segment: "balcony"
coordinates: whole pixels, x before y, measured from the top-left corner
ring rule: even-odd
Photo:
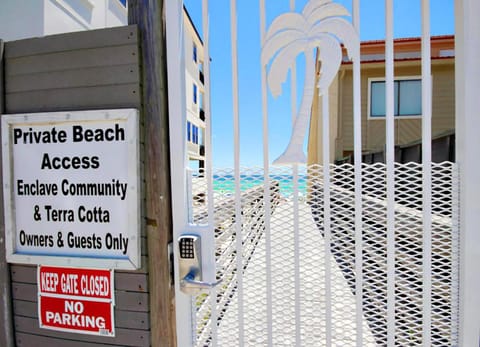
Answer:
[[[200,70],[199,73],[199,79],[202,84],[204,84],[204,74],[202,70]]]
[[[188,154],[189,158],[194,158],[198,157],[199,153],[199,147],[198,145],[191,142],[188,142],[187,145]]]
[[[187,146],[187,152],[188,158],[192,159],[193,160],[197,160],[201,159],[205,157],[205,145],[198,145],[194,143],[188,141]]]
[[[205,121],[205,112],[203,108],[200,108],[199,114],[199,118],[203,121]]]

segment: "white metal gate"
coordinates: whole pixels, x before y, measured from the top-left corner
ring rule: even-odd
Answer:
[[[429,346],[458,346],[458,221],[455,209],[457,190],[453,181],[456,176],[454,163],[432,164],[433,175],[432,190],[436,192],[434,205],[439,206],[432,215],[431,230],[432,235],[430,301],[431,313],[429,327],[425,326],[425,288],[423,232],[422,214],[418,207],[422,205],[421,184],[421,164],[396,164],[395,173],[402,178],[396,182],[396,193],[400,196],[395,203],[395,235],[393,252],[388,246],[386,191],[386,168],[384,164],[363,165],[362,236],[358,243],[354,232],[355,214],[354,174],[352,165],[330,166],[330,205],[325,204],[323,167],[314,165],[300,171],[296,180],[291,168],[276,168],[269,171],[271,188],[269,200],[264,198],[262,169],[250,169],[241,173],[242,196],[229,196],[230,187],[234,184],[234,170],[215,172],[216,187],[214,215],[217,275],[224,282],[216,288],[217,303],[213,314],[209,295],[200,295],[192,299],[192,325],[197,346],[216,344],[220,346],[313,346],[333,345],[338,346],[387,346],[390,322],[394,322],[392,334],[397,346],[422,345],[424,330],[430,328]],[[193,223],[203,224],[208,215],[201,203],[192,202]],[[196,191],[201,191],[202,178],[192,178]],[[396,274],[389,278],[389,272],[394,265]],[[212,329],[212,317],[217,323],[216,331]],[[388,311],[390,305],[395,305],[394,314]],[[270,216],[265,212],[270,200]],[[395,287],[389,294],[390,281]],[[393,264],[387,260],[391,251]],[[242,211],[236,214],[237,203]]]
[[[175,238],[186,233],[201,236],[204,281],[223,280],[210,290],[191,296],[182,292],[176,282],[177,335],[179,346],[459,346],[459,249],[459,175],[457,165],[451,162],[432,163],[429,0],[418,1],[422,8],[422,164],[395,162],[394,139],[393,1],[386,1],[385,79],[386,119],[385,163],[362,164],[362,156],[359,42],[359,0],[353,0],[353,24],[344,20],[344,9],[329,0],[309,0],[301,14],[271,22],[267,31],[264,0],[259,1],[263,50],[261,58],[264,129],[263,168],[240,167],[239,120],[236,1],[231,0],[231,21],[234,139],[234,169],[213,169],[211,160],[207,160],[205,171],[193,172],[187,170],[186,160],[178,160],[178,153],[185,153],[185,116],[185,105],[184,66],[178,63],[178,56],[183,57],[181,1],[166,2],[167,28],[167,48],[175,62],[169,62],[169,85],[170,113],[179,119],[171,122],[170,133],[178,135],[171,141],[173,174],[172,187]],[[282,82],[282,73],[286,73],[289,54],[306,51],[307,64],[317,46],[334,53],[318,53],[322,64],[319,89],[324,100],[328,100],[328,87],[342,59],[341,42],[353,60],[354,164],[331,164],[328,117],[323,117],[323,165],[296,164],[304,159],[302,148],[314,86],[306,85],[300,111],[292,110],[293,128],[291,141],[285,155],[272,168],[268,148],[268,93]],[[271,52],[284,48],[286,38],[275,38],[275,32],[288,32],[288,24],[313,37],[299,40],[292,52],[282,56]],[[203,27],[206,58],[209,54],[208,0],[203,0]],[[207,117],[207,159],[211,154],[210,117]],[[209,60],[205,59],[205,84],[209,86]],[[338,18],[318,28],[314,25],[329,18]],[[329,114],[329,103],[324,102],[322,114]],[[176,253],[175,270],[178,275],[179,265]],[[211,114],[207,97],[206,114]],[[296,86],[295,72],[290,82]]]

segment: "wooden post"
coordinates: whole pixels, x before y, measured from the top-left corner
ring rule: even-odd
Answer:
[[[138,25],[140,48],[140,62],[142,66],[142,99],[143,103],[141,113],[144,126],[145,140],[145,201],[146,231],[148,246],[148,270],[150,294],[150,310],[151,346],[176,346],[174,303],[174,289],[170,282],[170,277],[168,245],[172,238],[172,227],[170,181],[169,129],[168,116],[167,72],[164,23],[163,18],[163,0],[129,0],[128,11],[129,23]]]
[[[9,267],[5,255],[5,235],[3,199],[0,199],[0,313],[0,346],[10,347],[14,345],[13,325],[12,320],[13,314],[11,300],[11,285]],[[4,42],[0,39],[0,114],[3,114],[5,110],[4,99],[4,62],[3,58],[4,52]],[[3,182],[3,177],[2,170],[0,170],[0,182]]]

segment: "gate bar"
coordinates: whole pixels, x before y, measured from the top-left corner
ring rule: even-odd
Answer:
[[[394,173],[395,169],[394,162],[394,57],[393,34],[393,0],[385,0],[386,37],[385,44],[385,52],[386,80],[385,84],[386,102],[386,168],[387,190],[387,346],[392,347],[395,345],[395,213],[394,209],[395,197],[394,198],[395,190]]]
[[[238,346],[244,346],[244,321],[243,298],[243,255],[242,244],[243,240],[242,229],[241,202],[240,167],[240,138],[239,115],[238,67],[237,38],[237,21],[236,0],[231,0],[230,4],[231,28],[231,48],[232,70],[233,113],[234,137],[234,168],[235,190],[235,219],[236,241],[236,255],[238,302],[238,315],[239,335]]]
[[[480,279],[478,267],[480,260],[480,234],[477,229],[480,222],[480,206],[478,199],[480,192],[480,186],[478,178],[480,171],[480,163],[478,159],[478,149],[480,145],[480,138],[478,134],[480,127],[480,118],[478,117],[480,81],[480,66],[477,61],[480,54],[480,22],[477,17],[480,12],[480,2],[476,0],[455,0],[455,86],[456,156],[460,171],[460,253],[460,346],[478,346],[480,338],[480,313],[479,309],[480,305]]]
[[[261,66],[262,107],[263,131],[263,159],[264,181],[265,224],[265,239],[266,249],[265,253],[266,271],[266,302],[267,310],[266,314],[267,324],[267,346],[269,347],[273,346],[273,328],[272,317],[273,313],[272,292],[271,256],[271,234],[270,230],[271,220],[271,204],[269,166],[269,162],[268,143],[269,139],[268,128],[268,113],[267,90],[267,84],[266,79],[267,73],[266,66]],[[266,32],[265,0],[260,0],[260,32],[261,38],[260,40],[262,47],[264,43]]]
[[[325,314],[326,340],[325,342],[327,347],[332,346],[332,309],[331,300],[332,296],[331,289],[331,216],[330,193],[330,164],[329,127],[329,89],[326,87],[322,97],[322,107],[323,123],[322,127],[323,137],[323,142],[322,146],[323,150],[323,200],[324,214],[323,223],[325,239],[325,284],[326,310]]]
[[[179,136],[170,136],[170,152],[171,158],[180,157],[180,160],[171,160],[171,186],[172,208],[173,240],[177,240],[181,233],[186,228],[188,216],[185,209],[187,205],[186,196],[186,141],[185,137],[186,115],[185,90],[185,73],[183,39],[183,0],[165,1],[166,36],[168,83],[169,123],[170,134],[179,134]],[[178,346],[192,346],[193,338],[191,308],[191,297],[180,292],[179,281],[175,281],[175,307],[177,323],[176,328],[177,342]],[[178,265],[178,252],[177,247],[173,247],[174,251],[174,262],[175,274],[179,274]],[[184,326],[189,326],[188,333],[185,332]]]
[[[452,238],[451,247],[452,261],[451,270],[451,288],[450,292],[451,298],[451,320],[450,324],[451,328],[451,346],[459,346],[460,298],[460,231],[460,191],[459,168],[457,163],[453,163],[451,168],[452,172],[452,218],[451,240]]]
[[[293,182],[293,204],[294,248],[294,272],[295,294],[295,336],[296,346],[301,346],[301,330],[300,285],[300,261],[299,230],[299,177],[298,172],[299,168],[298,164],[292,164]],[[291,67],[291,101],[292,123],[292,127],[294,126],[297,112],[297,87],[296,64],[296,60]],[[290,8],[291,12],[295,12],[295,0],[290,0]]]
[[[204,98],[205,114],[206,114],[205,121],[206,132],[205,141],[205,175],[207,183],[207,199],[208,219],[209,231],[207,236],[208,244],[215,248],[214,207],[212,155],[212,123],[210,91],[210,55],[209,50],[210,46],[209,35],[209,4],[208,0],[202,0],[202,24],[204,43],[204,57],[203,61],[204,77],[204,85],[206,98]],[[215,285],[210,292],[210,301],[211,317],[210,321],[212,342],[212,347],[216,347],[218,343],[218,329],[217,322],[218,318],[217,307],[217,289]],[[207,265],[211,268],[215,269],[212,273],[214,278],[207,278],[208,281],[215,282],[216,280],[216,266],[215,251],[213,250],[208,254],[210,263]]]
[[[353,103],[354,131],[354,159],[355,213],[355,285],[356,307],[356,343],[357,347],[361,347],[363,343],[363,246],[362,206],[362,159],[361,108],[361,75],[360,71],[361,57],[359,53],[358,59],[353,60],[353,92],[354,96]],[[360,11],[359,0],[353,0],[353,24],[358,36],[360,32]]]
[[[430,346],[431,336],[431,288],[432,278],[431,274],[432,252],[432,203],[431,199],[432,189],[432,169],[431,130],[432,110],[431,91],[432,87],[431,80],[431,57],[430,34],[430,0],[422,0],[421,8],[422,18],[422,58],[421,62],[422,68],[422,140],[423,198],[423,330],[423,346],[427,347]]]

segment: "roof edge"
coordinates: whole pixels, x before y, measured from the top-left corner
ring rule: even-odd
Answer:
[[[202,39],[191,17],[185,5],[183,5],[183,9],[187,17],[193,28],[195,32],[197,37],[203,46],[204,44]]]
[[[408,37],[404,38],[397,38],[393,40],[394,43],[415,42],[420,42],[422,38],[420,37]],[[451,34],[449,35],[443,35],[431,36],[430,39],[431,41],[446,40],[454,39],[455,35]],[[364,41],[360,42],[360,45],[369,45],[384,44],[386,40],[366,40],[368,41]]]
[[[398,62],[417,61],[421,61],[421,58],[398,58],[393,60],[395,61],[393,62]],[[378,59],[376,60],[370,60],[362,61],[361,64],[381,63],[385,63],[385,59]],[[431,60],[444,60],[455,59],[455,56],[452,56],[434,57],[432,55]],[[342,65],[351,65],[354,63],[351,61],[346,61],[342,62]]]

